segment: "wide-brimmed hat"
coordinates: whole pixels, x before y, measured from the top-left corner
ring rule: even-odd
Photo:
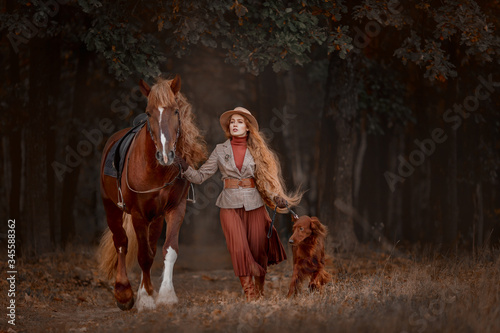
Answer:
[[[257,121],[250,111],[242,107],[236,107],[235,109],[224,112],[220,117],[220,123],[223,129],[227,131],[226,125],[227,127],[228,121],[233,114],[239,114],[247,118],[250,123],[255,127],[258,132],[259,128],[258,123]]]

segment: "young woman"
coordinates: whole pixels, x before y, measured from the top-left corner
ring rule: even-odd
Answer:
[[[271,220],[265,208],[264,203],[273,209],[277,206],[280,212],[284,212],[287,205],[294,206],[301,200],[301,194],[287,195],[277,157],[269,148],[259,131],[258,123],[252,114],[246,108],[239,107],[221,114],[220,123],[228,139],[226,142],[217,145],[207,161],[196,171],[180,158],[178,160],[183,169],[183,176],[192,183],[200,184],[213,175],[217,170],[221,171],[224,187],[215,204],[220,208],[220,218],[228,249],[230,253],[235,274],[239,277],[248,302],[263,295],[266,271],[269,264],[276,264],[286,259],[286,253],[274,227],[271,239],[266,239]]]

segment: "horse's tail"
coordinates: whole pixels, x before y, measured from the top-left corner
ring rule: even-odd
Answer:
[[[117,262],[118,258],[113,239],[113,235],[109,227],[104,233],[101,239],[99,247],[99,260],[100,262],[99,267],[101,272],[110,280],[116,273]],[[123,224],[128,240],[128,246],[126,258],[126,266],[129,267],[134,264],[137,257],[138,249],[138,245],[137,240],[133,226],[131,215],[124,212],[123,215]]]

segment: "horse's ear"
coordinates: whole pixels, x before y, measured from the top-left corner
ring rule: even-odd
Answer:
[[[170,85],[171,89],[175,95],[180,91],[181,87],[181,80],[180,76],[176,74],[175,78],[172,81]]]
[[[146,97],[148,97],[151,90],[150,86],[142,79],[139,82],[139,87],[142,94]]]

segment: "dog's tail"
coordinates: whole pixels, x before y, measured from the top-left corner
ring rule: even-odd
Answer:
[[[98,252],[99,268],[102,273],[109,279],[115,276],[118,258],[113,239],[113,234],[108,227],[104,233],[101,239]],[[128,240],[128,247],[126,257],[126,266],[129,267],[134,263],[137,257],[138,249],[137,239],[134,230],[131,215],[123,212],[123,227],[126,232]]]

